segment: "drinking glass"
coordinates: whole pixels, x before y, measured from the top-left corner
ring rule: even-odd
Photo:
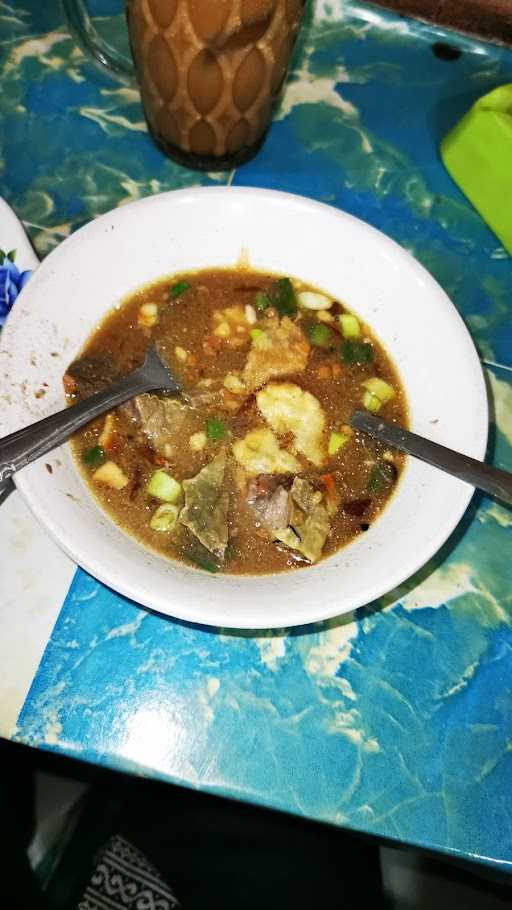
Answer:
[[[147,124],[152,137],[168,156],[186,166],[203,170],[231,169],[250,159],[261,146],[270,123],[273,105],[283,83],[304,10],[305,0],[124,0],[133,62],[108,46],[95,30],[83,0],[62,0],[70,29],[81,46],[100,66],[122,81],[138,81]]]

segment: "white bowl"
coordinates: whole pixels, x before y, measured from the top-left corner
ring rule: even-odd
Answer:
[[[61,376],[97,323],[124,295],[149,281],[180,270],[237,263],[242,252],[254,267],[296,276],[322,288],[343,301],[369,323],[394,360],[406,389],[413,430],[476,458],[484,457],[488,424],[487,397],[481,368],[471,339],[454,306],[429,274],[405,251],[381,233],[346,213],[301,197],[260,189],[202,188],[167,193],[118,208],[80,229],[47,257],[24,289],[5,327],[1,344],[11,354],[1,359],[6,365],[3,423],[7,433],[65,406]],[[409,577],[438,550],[461,518],[473,493],[471,486],[410,458],[393,499],[367,533],[317,566],[274,576],[239,577],[207,574],[167,561],[144,548],[115,526],[88,492],[66,445],[20,472],[15,481],[31,509],[65,551],[86,570],[117,591],[161,613],[208,625],[243,628],[285,627],[322,620],[368,603]]]

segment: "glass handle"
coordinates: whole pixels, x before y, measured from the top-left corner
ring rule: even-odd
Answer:
[[[91,58],[102,70],[125,84],[133,84],[135,80],[135,71],[132,61],[104,41],[93,26],[85,4],[84,0],[62,0],[63,10],[71,33],[85,54]]]

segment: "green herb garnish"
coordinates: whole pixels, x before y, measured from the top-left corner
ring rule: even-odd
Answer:
[[[334,342],[334,336],[330,328],[325,323],[313,323],[305,326],[305,333],[309,339],[312,345],[323,348],[329,348]]]
[[[372,363],[374,356],[372,344],[354,340],[344,339],[341,350],[341,357],[344,363],[349,364],[359,364]]]
[[[178,506],[170,503],[164,503],[156,509],[151,518],[149,525],[151,529],[160,532],[170,532],[175,528],[179,515],[180,510]]]
[[[173,299],[177,298],[190,288],[192,286],[186,281],[180,281],[169,288],[169,296]]]
[[[105,462],[106,458],[105,452],[101,446],[96,445],[83,453],[82,459],[85,464],[92,468],[96,468],[100,466]]]
[[[261,291],[258,291],[255,296],[254,303],[255,308],[258,312],[262,312],[271,306],[271,300],[268,294]]]
[[[225,434],[226,430],[225,425],[222,420],[216,417],[212,417],[214,418],[209,418],[206,422],[206,434],[209,440],[219,440],[223,438]]]
[[[226,562],[228,562],[233,559],[236,554],[236,550],[233,544],[229,543],[228,544],[225,551],[224,558]]]
[[[263,334],[263,330],[259,328],[254,328],[249,331],[249,333],[250,337],[253,342],[257,342],[258,338],[260,338]]]
[[[220,571],[220,567],[215,563],[209,559],[194,555],[192,555],[188,558],[199,568],[210,573],[214,574]]]
[[[158,469],[151,476],[145,487],[145,492],[149,495],[165,503],[173,503],[181,497],[182,493],[182,486],[172,476],[162,469]]]
[[[273,282],[271,294],[271,302],[281,316],[291,316],[296,314],[298,307],[295,292],[292,283],[289,278],[282,278]]]
[[[361,330],[359,320],[353,314],[343,313],[339,317],[339,321],[344,338],[349,339],[359,339],[361,335]]]
[[[289,278],[282,278],[274,281],[268,292],[258,291],[255,296],[254,305],[258,312],[263,312],[270,307],[274,307],[280,316],[294,316],[297,312],[298,306],[295,291],[292,283]]]
[[[367,489],[371,495],[375,495],[393,484],[396,478],[396,471],[395,466],[387,462],[379,462],[372,470],[368,483]]]

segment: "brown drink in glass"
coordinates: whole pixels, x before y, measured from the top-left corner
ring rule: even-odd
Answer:
[[[170,157],[187,166],[203,170],[231,169],[253,157],[262,143],[270,121],[272,106],[284,80],[304,9],[304,0],[127,0],[127,17],[132,51],[147,121],[153,138]]]

